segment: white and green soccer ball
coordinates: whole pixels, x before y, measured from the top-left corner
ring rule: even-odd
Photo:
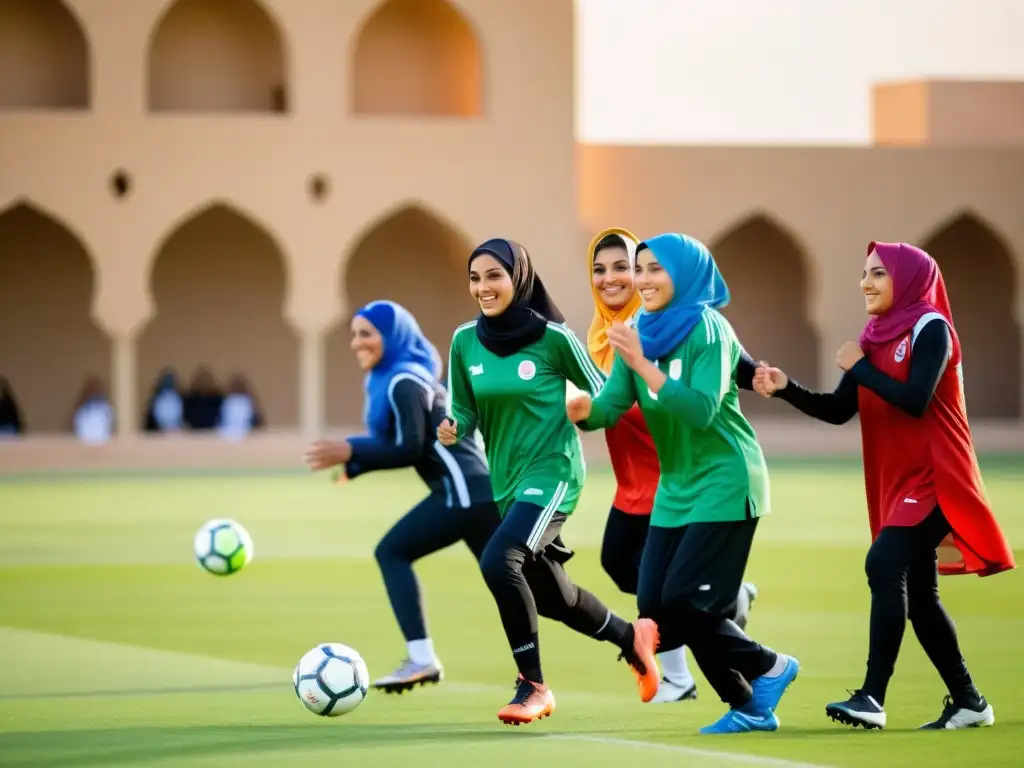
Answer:
[[[311,650],[301,658],[293,673],[293,683],[296,695],[308,711],[319,716],[336,717],[353,711],[362,703],[368,692],[369,674],[364,660],[354,648],[338,643],[322,643]]]
[[[221,576],[233,574],[242,569],[253,558],[253,542],[245,528],[236,521],[228,519],[215,519],[204,524],[197,532],[194,539],[194,551],[198,564],[209,573]]]

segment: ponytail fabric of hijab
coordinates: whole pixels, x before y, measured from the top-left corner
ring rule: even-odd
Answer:
[[[477,337],[487,350],[500,357],[508,357],[543,338],[548,322],[564,323],[564,317],[550,298],[543,283],[537,274],[525,248],[514,241],[502,239],[491,239],[474,249],[469,259],[470,268],[476,256],[488,254],[496,258],[511,278],[513,285],[513,297],[511,303],[500,315],[491,316],[481,313],[478,318],[476,328]]]
[[[666,233],[647,240],[639,246],[648,248],[673,281],[674,296],[667,306],[654,312],[642,311],[638,318],[637,327],[645,357],[650,360],[657,360],[665,357],[681,344],[701,319],[707,308],[717,309],[728,305],[730,298],[730,292],[710,252],[702,242],[684,234]]]
[[[401,373],[408,373],[426,381],[437,381],[442,371],[441,359],[436,349],[423,333],[413,315],[401,305],[390,301],[375,301],[366,305],[356,312],[356,316],[361,316],[371,323],[381,335],[383,347],[381,359],[367,374],[364,381],[365,398],[364,407],[364,423],[370,434],[384,434],[390,425],[391,409],[388,391],[394,377]]]
[[[865,351],[893,340],[914,327],[917,321],[927,313],[937,312],[946,319],[951,334],[955,334],[949,301],[943,277],[935,260],[925,251],[906,243],[871,242],[867,249],[867,256],[874,250],[891,278],[893,286],[893,297],[891,306],[884,314],[871,316],[860,336],[860,347]]]
[[[621,239],[626,250],[631,272],[635,266],[638,238],[628,230],[621,228],[609,228],[597,234],[592,240],[588,249],[588,272],[595,309],[587,335],[587,344],[590,357],[599,368],[607,374],[611,369],[614,358],[614,351],[610,345],[607,333],[613,323],[624,323],[636,315],[641,305],[640,293],[635,293],[626,305],[618,309],[609,308],[603,301],[593,281],[593,265],[596,257],[595,250],[598,244],[608,235],[616,235]]]

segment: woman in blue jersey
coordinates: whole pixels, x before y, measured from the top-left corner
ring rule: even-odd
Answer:
[[[416,560],[463,540],[478,560],[501,520],[494,502],[486,461],[479,445],[473,438],[448,448],[439,444],[435,436],[436,425],[444,418],[446,394],[438,379],[442,369],[437,351],[424,335],[412,314],[392,301],[375,301],[361,308],[353,318],[351,347],[361,368],[366,371],[364,417],[367,434],[338,442],[317,442],[307,450],[306,460],[312,470],[342,467],[341,477],[348,480],[375,470],[413,467],[429,489],[429,495],[402,517],[380,541],[375,553],[396,619],[407,642],[408,657],[393,673],[373,683],[380,690],[400,693],[419,685],[441,682],[444,672],[427,633],[419,585],[412,566]]]

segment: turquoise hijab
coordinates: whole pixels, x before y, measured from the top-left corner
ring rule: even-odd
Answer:
[[[637,327],[645,357],[651,360],[661,360],[682,343],[701,319],[707,307],[716,309],[726,306],[730,299],[730,292],[709,250],[702,242],[683,234],[665,233],[645,241],[637,249],[638,256],[645,249],[649,249],[671,278],[674,289],[674,296],[667,306],[652,313],[642,309],[637,322]]]

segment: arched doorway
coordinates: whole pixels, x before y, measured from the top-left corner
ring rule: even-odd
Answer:
[[[351,67],[351,109],[357,115],[415,115],[473,117],[483,112],[483,82],[481,45],[474,31],[464,16],[446,0],[387,0],[378,7],[357,33]]]
[[[83,29],[74,16],[60,0],[4,0],[0,5],[0,109],[88,109],[90,100],[90,76],[91,64],[88,44]]]
[[[422,207],[406,206],[371,226],[345,260],[342,289],[350,312],[329,335],[326,346],[327,394],[326,414],[328,423],[334,426],[353,426],[361,424],[363,372],[358,369],[349,349],[351,313],[372,300],[387,299],[400,303],[415,315],[426,335],[436,345],[445,362],[454,328],[476,315],[475,306],[468,293],[468,275],[466,265],[472,244],[452,226]]]
[[[1016,269],[1014,259],[1000,238],[983,220],[971,213],[965,213],[940,226],[921,246],[935,258],[943,272],[958,334],[963,346],[964,387],[969,417],[974,418],[1019,418],[1021,414],[1020,391],[1020,332],[1015,313]]]
[[[150,285],[157,313],[138,339],[139,403],[147,403],[160,370],[170,367],[177,371],[185,385],[199,366],[208,367],[222,388],[234,374],[244,375],[251,384],[269,428],[298,426],[299,370],[299,340],[282,316],[288,280],[285,259],[269,231],[227,204],[215,204],[199,210],[166,237],[152,266]]]
[[[90,317],[96,280],[93,264],[83,244],[62,223],[32,205],[22,203],[0,214],[0,376],[8,378],[21,410],[27,434],[46,432],[70,432],[76,399],[86,379],[95,375],[109,388],[112,362],[111,341]]]
[[[162,16],[151,35],[148,53],[148,109],[154,112],[287,112],[285,55],[281,31],[263,7],[254,0],[177,0]]]
[[[741,222],[711,244],[711,250],[731,292],[731,303],[722,310],[733,326],[741,342],[751,356],[778,365],[797,380],[809,386],[815,386],[818,376],[818,354],[816,334],[809,319],[809,288],[808,259],[793,237],[781,226],[765,215],[758,214]],[[796,412],[748,392],[741,392],[743,412],[753,415],[767,415],[773,418],[793,416]]]

